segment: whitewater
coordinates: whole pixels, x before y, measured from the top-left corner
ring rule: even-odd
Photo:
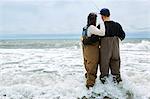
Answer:
[[[77,99],[87,95],[88,92],[85,86],[85,76],[84,78],[85,69],[83,63],[82,50],[80,46],[81,44],[79,40],[19,40],[1,40],[0,43],[0,99]],[[92,90],[95,93],[100,94],[94,99],[103,99],[106,95],[114,99],[150,99],[150,39],[142,40],[131,40],[133,39],[120,42],[121,64],[121,73],[123,81],[121,86],[124,88],[119,88],[119,85],[115,85],[111,82],[111,78],[108,79],[108,84],[103,85],[97,76],[96,83]],[[98,77],[100,72],[98,70]]]

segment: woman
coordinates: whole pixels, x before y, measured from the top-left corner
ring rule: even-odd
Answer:
[[[86,86],[89,90],[89,87],[93,87],[95,83],[95,80],[97,76],[97,70],[99,62],[99,36],[103,36],[105,35],[105,31],[104,27],[103,29],[98,29],[96,26],[97,15],[94,13],[90,13],[88,16],[87,20],[87,24],[86,27],[83,28],[86,29],[86,34],[84,36],[82,40],[83,44],[83,53],[84,63],[86,71],[86,75],[85,73],[86,79]]]

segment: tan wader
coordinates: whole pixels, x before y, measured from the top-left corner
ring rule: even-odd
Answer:
[[[111,71],[112,76],[113,75],[120,75],[120,57],[119,42],[119,38],[115,36],[116,37],[107,37],[101,38],[101,43],[100,54],[101,52],[100,56],[100,60],[101,64],[100,69],[101,74],[100,77],[108,76],[109,72],[109,67]]]
[[[97,72],[99,60],[99,42],[97,42],[91,45],[83,45],[83,52],[84,62],[85,68],[87,73],[86,74],[87,81],[86,82],[87,86],[91,86],[91,87],[95,84],[95,80],[97,76]]]

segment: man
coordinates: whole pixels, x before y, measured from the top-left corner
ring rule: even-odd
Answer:
[[[125,37],[125,34],[120,24],[116,22],[110,20],[110,13],[109,9],[105,8],[102,8],[100,12],[102,20],[104,21],[105,27],[105,36],[101,38],[100,58],[101,65],[100,68],[101,76],[100,74],[100,79],[103,84],[106,82],[106,79],[109,75],[109,68],[111,71],[112,76],[113,74],[113,81],[116,83],[118,83],[122,81],[120,73],[120,56],[119,41],[119,37],[122,41]]]

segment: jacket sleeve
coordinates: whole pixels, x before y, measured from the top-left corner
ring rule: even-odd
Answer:
[[[89,38],[92,34],[100,36],[104,36],[105,34],[105,28],[98,29],[96,26],[92,25],[90,26],[89,26],[87,34],[88,34],[88,36]]]
[[[118,30],[117,36],[122,40],[120,41],[124,40],[126,35],[125,34],[124,30],[123,30],[121,25],[118,23],[117,22]]]

